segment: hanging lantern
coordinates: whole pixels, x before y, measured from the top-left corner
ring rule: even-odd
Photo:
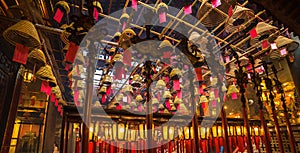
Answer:
[[[105,75],[104,77],[103,84],[106,86],[111,86],[112,82],[112,79],[110,75]]]
[[[26,69],[25,69],[23,73],[23,80],[24,82],[29,83],[33,81],[35,77],[34,75],[30,70]]]
[[[131,37],[132,38],[137,35],[136,34],[132,29],[125,29],[122,33],[120,37],[119,43],[122,48],[126,50],[132,46],[133,45],[131,41]]]
[[[230,85],[228,88],[227,95],[231,95],[231,98],[234,100],[238,99],[238,94],[239,90],[237,89],[236,85]]]
[[[60,23],[63,17],[64,16],[68,14],[69,14],[70,10],[70,8],[67,2],[65,1],[60,1],[56,3],[55,6],[55,11],[53,19],[57,22]]]
[[[161,24],[162,23],[166,22],[167,17],[168,5],[162,2],[161,2],[157,5],[156,12],[159,16],[159,20]]]
[[[237,30],[242,30],[248,27],[248,26],[252,23],[247,21],[250,21],[254,16],[254,12],[250,9],[237,5],[236,5],[233,11],[233,12],[232,16],[230,16],[226,23],[225,28],[226,32],[231,33]]]

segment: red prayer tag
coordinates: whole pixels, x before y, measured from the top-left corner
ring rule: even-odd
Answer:
[[[94,7],[93,16],[96,21],[98,21],[99,12],[98,11],[96,7]]]
[[[60,23],[64,14],[63,10],[62,12],[58,7],[53,18],[56,22]]]
[[[58,112],[61,112],[61,105],[58,105],[57,110],[58,108]]]
[[[55,94],[51,94],[51,101],[54,102],[55,102],[55,97],[56,99]]]
[[[202,75],[202,69],[200,66],[199,68],[195,68],[196,78],[197,76],[197,81],[202,81],[203,80]]]
[[[126,29],[127,23],[125,22],[123,22],[122,27],[122,31],[124,31]]]
[[[136,11],[138,10],[137,3],[138,5],[137,0],[132,0],[132,8]]]
[[[180,91],[180,84],[179,80],[173,80],[173,84],[174,90],[178,91],[179,89]]]
[[[233,9],[232,4],[229,8],[228,13],[228,17],[231,17],[233,14]]]
[[[184,13],[185,15],[193,13],[192,12],[192,5],[187,5],[189,6],[184,6]]]
[[[264,40],[262,43],[262,49],[264,49],[268,47],[269,45],[268,40]]]
[[[128,50],[125,50],[123,54],[123,63],[129,66],[131,66],[132,58],[132,52]]]
[[[55,106],[58,106],[58,99],[55,99]]]
[[[13,60],[15,62],[20,63],[25,65],[27,63],[27,59],[29,50],[29,47],[27,47],[21,44],[17,43],[16,42],[16,47],[14,51]]]
[[[66,54],[66,58],[65,56],[67,62],[74,63],[77,53],[78,49],[79,51],[79,46],[74,43],[75,42],[70,42],[70,44],[68,50]]]
[[[165,23],[166,21],[166,12],[163,12],[159,14],[159,19],[160,23]]]
[[[171,56],[171,55],[170,51],[165,51],[167,52],[163,52],[163,58],[165,58],[169,59]]]
[[[216,8],[221,5],[221,1],[219,0],[211,0],[212,6],[214,8]]]
[[[250,32],[251,39],[252,38],[254,38],[258,36],[256,29],[257,28],[253,28]]]

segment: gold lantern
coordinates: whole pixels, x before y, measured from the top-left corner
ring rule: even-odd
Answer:
[[[110,86],[112,83],[112,79],[110,75],[105,75],[104,77],[103,84],[107,85],[105,86]]]
[[[33,81],[34,79],[34,74],[32,73],[33,72],[27,69],[25,69],[23,73],[23,81],[27,83],[29,83]]]

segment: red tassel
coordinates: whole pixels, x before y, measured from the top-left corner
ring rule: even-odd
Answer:
[[[123,58],[123,63],[131,67],[132,57],[132,52],[129,50],[125,50],[123,54],[124,55]]]
[[[207,140],[203,140],[201,141],[202,151],[203,153],[207,153]]]
[[[216,153],[220,153],[220,148],[219,139],[218,138],[214,138],[215,147],[216,151]]]
[[[62,12],[58,7],[53,18],[56,22],[60,23],[64,14],[63,10]]]
[[[89,142],[89,149],[88,153],[94,153],[94,142],[90,141],[92,142]]]
[[[186,152],[187,153],[192,153],[191,147],[191,143],[190,140],[185,140]]]
[[[79,49],[79,46],[74,43],[75,42],[70,42],[70,44],[67,52],[66,55],[65,59],[67,62],[74,63],[77,53]]]
[[[75,153],[80,153],[81,149],[80,148],[80,144],[81,142],[80,141],[76,141]]]
[[[96,7],[94,7],[93,16],[96,21],[98,21],[99,12],[98,11]]]
[[[244,145],[244,140],[243,136],[238,136],[238,147],[240,152],[244,152],[244,147],[245,143]]]
[[[200,67],[196,68],[194,70],[196,74],[196,77],[197,81],[202,81],[203,80],[202,75],[202,68]]]
[[[189,6],[184,6],[184,13],[185,15],[193,13],[192,12],[192,5],[187,5]]]
[[[16,43],[16,47],[14,51],[13,59],[12,59],[13,61],[18,63],[26,65],[25,64],[27,63],[27,59],[29,50],[29,47],[27,47],[21,44]]]
[[[173,84],[174,90],[179,91],[180,89],[180,84],[179,80],[173,80]]]

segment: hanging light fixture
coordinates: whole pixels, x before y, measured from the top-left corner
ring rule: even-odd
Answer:
[[[28,83],[32,82],[35,78],[34,74],[32,73],[33,72],[27,69],[24,70],[23,78],[24,82]]]

